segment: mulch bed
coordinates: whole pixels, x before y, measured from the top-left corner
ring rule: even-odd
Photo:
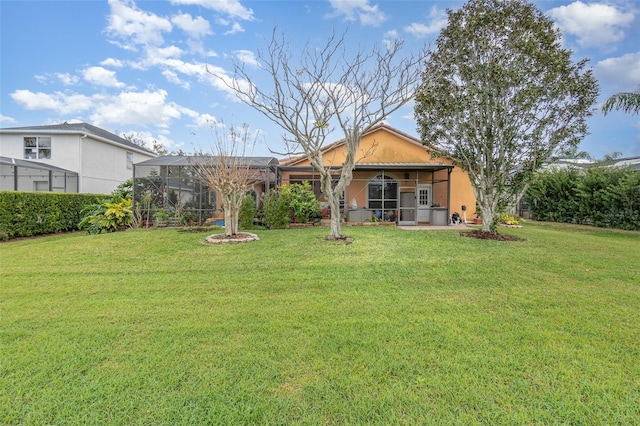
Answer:
[[[256,234],[239,232],[239,233],[229,236],[225,235],[224,233],[218,234],[214,234],[206,237],[205,240],[206,243],[215,244],[230,244],[250,242],[259,240],[259,238]]]
[[[527,241],[521,238],[509,235],[502,234],[495,232],[486,231],[480,230],[474,230],[468,231],[460,232],[460,236],[479,239],[499,241]]]

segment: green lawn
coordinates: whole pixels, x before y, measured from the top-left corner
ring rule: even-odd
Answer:
[[[356,239],[351,245],[325,242],[326,228],[258,232],[261,241],[225,247],[202,244],[205,234],[158,230],[144,230],[89,236],[82,233],[44,237],[0,244],[0,424],[143,424],[147,425],[396,424],[640,424],[640,233],[533,223],[521,229],[500,230],[527,239],[523,242],[507,243],[459,237],[456,231],[409,231],[386,227],[346,228],[342,231]]]

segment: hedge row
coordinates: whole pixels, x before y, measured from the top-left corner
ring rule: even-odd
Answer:
[[[98,195],[90,194],[38,192],[0,191],[0,240],[6,240],[14,238],[69,231],[78,230],[78,224],[82,218],[81,212],[85,205],[93,203]]]
[[[625,168],[609,167],[593,167],[585,170],[575,169],[564,169],[548,171],[537,174],[530,186],[525,197],[534,219],[538,220],[582,224],[631,230],[640,230],[640,172]]]

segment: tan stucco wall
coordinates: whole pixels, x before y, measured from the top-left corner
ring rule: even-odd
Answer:
[[[444,158],[435,158],[417,141],[403,137],[383,128],[362,137],[356,163],[406,163],[452,164],[451,160]],[[450,175],[451,197],[449,208],[451,213],[456,212],[462,214],[461,205],[467,205],[467,219],[471,220],[475,211],[475,198],[471,184],[467,174],[458,167],[454,167]],[[353,199],[359,207],[367,207],[367,183],[380,172],[372,170],[368,171],[354,171],[354,177],[345,195],[345,202],[348,207]],[[405,179],[405,170],[389,170],[384,173],[398,179],[402,192],[416,185],[416,171],[409,171],[409,179]],[[324,164],[341,165],[344,160],[346,151],[344,145],[339,145],[324,154]],[[447,206],[447,182],[433,184],[433,202],[439,203],[443,206]],[[417,184],[432,184],[432,171],[419,171]],[[288,183],[290,174],[301,176],[302,172],[281,171],[282,183]],[[447,180],[447,170],[435,172],[434,180]],[[295,164],[296,166],[309,167],[309,161],[305,159]]]

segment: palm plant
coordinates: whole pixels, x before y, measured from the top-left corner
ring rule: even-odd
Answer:
[[[614,109],[623,111],[626,113],[638,114],[640,111],[640,84],[634,92],[622,92],[614,94],[605,101],[602,107],[603,112],[605,115]]]

